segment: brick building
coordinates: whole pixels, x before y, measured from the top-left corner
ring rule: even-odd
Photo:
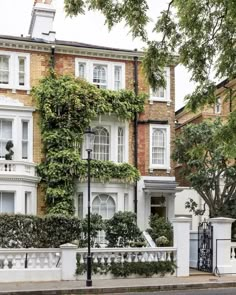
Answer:
[[[145,111],[137,117],[136,122],[121,122],[113,115],[101,116],[91,124],[96,133],[98,151],[94,158],[101,160],[110,160],[116,162],[128,162],[137,166],[141,173],[141,180],[136,184],[129,185],[120,183],[115,180],[105,184],[94,181],[91,186],[92,211],[100,213],[105,218],[109,218],[117,211],[131,210],[137,212],[138,222],[141,228],[147,228],[149,215],[155,213],[170,218],[174,217],[174,202],[176,187],[174,165],[170,158],[175,130],[174,122],[175,118],[175,64],[169,65],[166,69],[167,89],[150,90],[141,71],[141,52],[57,40],[53,31],[53,21],[56,10],[50,5],[51,1],[35,1],[33,8],[28,37],[0,36],[0,212],[31,214],[44,214],[44,199],[39,187],[40,180],[35,171],[35,167],[42,159],[40,131],[38,123],[38,116],[34,99],[31,95],[31,90],[47,73],[50,66],[50,60],[53,60],[54,70],[60,74],[71,74],[85,79],[99,87],[115,90],[124,89],[134,89],[134,71],[136,62],[138,70],[138,91],[148,93],[148,99],[145,105]],[[87,208],[87,183],[77,183],[75,201],[76,215],[85,216]],[[12,160],[5,160],[6,144],[11,140],[14,145],[12,149],[14,153]]]
[[[211,105],[206,105],[203,109],[199,110],[195,113],[184,107],[176,111],[175,115],[176,121],[176,136],[180,132],[183,127],[188,124],[198,124],[205,120],[213,120],[219,117],[223,120],[227,120],[229,113],[235,109],[235,103],[233,99],[233,95],[236,87],[236,79],[230,81],[227,79],[217,84],[215,93],[216,99],[216,103]],[[181,177],[179,172],[181,167],[176,164],[175,170],[176,180],[178,183],[181,191],[176,194],[175,207],[175,211],[176,215],[185,215],[192,218],[192,228],[196,230],[198,223],[208,216],[208,212],[203,216],[195,216],[191,213],[187,212],[189,211],[185,209],[185,202],[191,197],[202,209],[204,203],[202,199],[198,194],[198,193],[191,188],[190,185],[185,178]]]

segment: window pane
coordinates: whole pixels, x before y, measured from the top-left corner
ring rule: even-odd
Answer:
[[[10,140],[12,140],[12,121],[5,120],[1,120],[0,118],[0,158],[5,158],[5,154],[7,153],[6,147],[6,143]]]
[[[118,130],[118,163],[122,163],[124,160],[124,129],[121,127],[119,127]]]
[[[115,211],[115,203],[112,197],[108,195],[102,194],[100,195],[99,195],[93,200],[92,207],[92,211],[93,213],[97,213],[101,215],[103,219],[107,219],[112,217],[114,215]]]
[[[0,56],[0,84],[9,84],[9,56]]]
[[[28,122],[24,121],[22,121],[22,159],[28,159]]]
[[[121,88],[121,76],[122,70],[121,66],[115,66],[114,71],[114,89],[116,90],[120,90]]]
[[[1,213],[14,213],[14,193],[6,192],[1,192]]]
[[[78,64],[79,70],[79,77],[83,79],[87,78],[86,77],[86,73],[85,75],[86,71],[86,64],[84,63],[80,63]]]
[[[95,65],[93,69],[93,83],[97,85],[98,88],[102,88],[106,89],[107,87],[107,67],[103,65]]]
[[[165,130],[157,129],[153,129],[152,136],[152,164],[157,165],[164,165],[165,163],[166,144],[166,141]]]
[[[25,214],[29,214],[31,213],[30,209],[31,211],[31,192],[25,192]]]
[[[24,86],[25,84],[25,59],[26,61],[25,57],[18,57],[19,71],[19,85]]]
[[[110,144],[109,133],[107,129],[103,127],[96,127],[95,129],[94,127],[95,137],[94,144],[93,155],[94,159],[99,160],[109,160],[109,150]]]

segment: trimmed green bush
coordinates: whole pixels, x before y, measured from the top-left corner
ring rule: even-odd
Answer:
[[[56,248],[65,243],[72,242],[72,241],[80,238],[81,232],[81,222],[78,218],[59,215],[47,215],[43,217],[36,216],[32,215],[26,215],[16,214],[12,215],[8,214],[0,214],[0,248],[27,248],[31,247],[36,248]]]
[[[110,219],[106,221],[106,227],[105,225],[106,235],[106,239],[108,242],[108,247],[121,247],[134,246],[134,247],[139,243],[140,245],[140,242],[144,244],[144,240],[141,235],[141,232],[138,227],[136,223],[136,217],[135,213],[129,212],[124,212],[118,211],[120,212],[115,213],[113,217]]]
[[[173,229],[171,223],[168,221],[163,217],[159,217],[159,215],[155,214],[156,215],[151,215],[149,219],[149,225],[150,227],[147,231],[155,242],[159,245],[157,246],[172,246],[173,242]],[[168,241],[165,241],[162,245],[160,242],[164,240],[164,236]]]

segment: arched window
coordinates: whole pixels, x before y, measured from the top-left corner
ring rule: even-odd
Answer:
[[[93,82],[98,88],[102,88],[106,89],[107,87],[107,67],[103,65],[95,65],[93,69]]]
[[[160,129],[153,129],[152,136],[152,164],[163,165],[165,164],[165,155],[166,145],[165,147],[166,142],[165,135],[165,131]]]
[[[109,133],[107,129],[103,127],[96,127],[92,130],[95,132],[95,136],[93,154],[93,158],[97,160],[109,160],[109,156],[110,142]]]
[[[86,64],[84,63],[79,63],[78,65],[79,69],[78,73],[79,71],[79,77],[83,79],[87,78],[86,77],[86,72],[85,74],[86,68]]]
[[[112,218],[115,212],[115,204],[114,199],[110,196],[106,194],[100,194],[94,198],[92,205],[92,213],[96,213],[102,216],[103,219],[108,219]]]

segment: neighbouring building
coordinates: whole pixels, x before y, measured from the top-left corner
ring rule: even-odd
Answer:
[[[216,103],[210,106],[209,105],[205,106],[202,110],[199,110],[195,113],[185,107],[181,108],[175,112],[176,124],[176,137],[178,134],[185,125],[190,124],[198,124],[205,120],[213,120],[218,117],[223,120],[227,120],[227,117],[231,111],[235,109],[235,104],[233,100],[233,93],[236,87],[236,79],[230,81],[227,79],[217,84],[215,93],[216,99]],[[186,216],[192,218],[192,228],[197,230],[198,223],[203,221],[205,217],[208,218],[208,211],[202,216],[195,216],[185,208],[185,202],[190,198],[194,200],[202,210],[204,202],[197,192],[191,188],[187,180],[180,176],[179,172],[181,167],[178,165],[176,165],[175,170],[176,180],[179,186],[179,192],[177,192],[175,202],[175,212],[176,216]]]
[[[95,159],[136,164],[141,173],[141,180],[136,184],[123,184],[114,180],[104,184],[97,182],[91,182],[91,191],[92,211],[100,213],[105,218],[110,218],[116,211],[137,211],[138,224],[143,230],[147,227],[150,214],[157,213],[161,216],[171,219],[174,215],[175,210],[174,205],[176,186],[174,164],[171,159],[172,143],[175,133],[175,63],[166,67],[166,76],[167,84],[166,89],[160,88],[153,92],[145,81],[141,68],[142,52],[57,40],[53,28],[53,20],[56,12],[49,1],[35,1],[33,8],[28,37],[0,36],[0,212],[31,214],[44,214],[44,199],[39,187],[40,179],[35,172],[35,168],[42,158],[40,130],[38,123],[39,116],[37,112],[34,99],[31,95],[31,90],[47,72],[52,58],[55,71],[60,74],[71,74],[83,78],[99,87],[115,90],[124,89],[134,89],[134,69],[136,59],[138,67],[138,91],[148,93],[149,97],[145,105],[145,111],[139,115],[135,126],[134,122],[121,122],[113,115],[101,116],[91,123],[96,135],[95,141],[96,149]],[[87,211],[87,183],[77,183],[75,199],[76,216],[84,217]],[[9,140],[13,142],[13,155],[12,160],[5,160],[6,144]],[[136,151],[134,141],[136,127],[137,140]]]

